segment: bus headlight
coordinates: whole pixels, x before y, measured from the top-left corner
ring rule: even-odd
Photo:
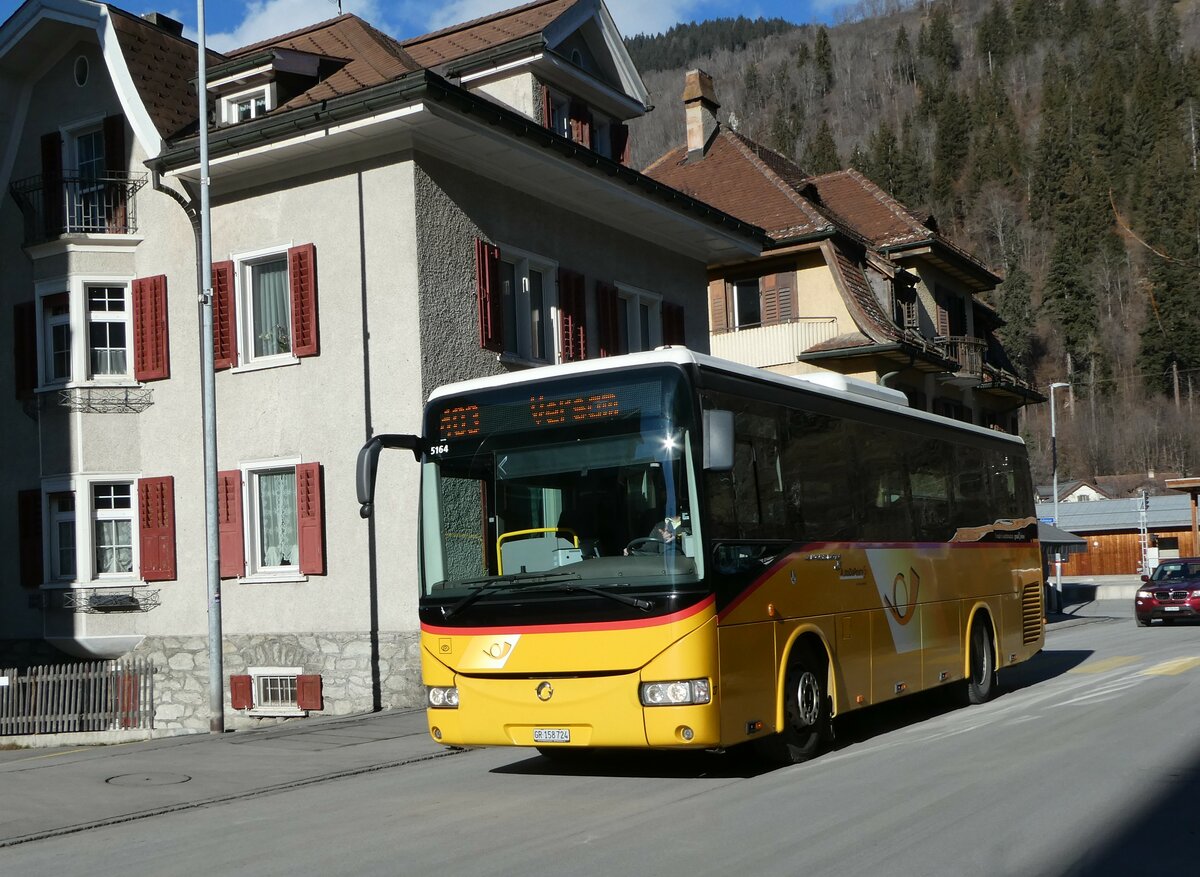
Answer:
[[[439,709],[456,709],[459,705],[459,695],[456,687],[429,686],[427,690],[427,701],[430,708]]]
[[[711,699],[710,683],[708,679],[694,679],[677,681],[642,683],[640,687],[640,698],[643,706],[662,706],[708,704]]]

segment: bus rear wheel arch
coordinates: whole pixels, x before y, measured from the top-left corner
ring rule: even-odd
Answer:
[[[818,644],[801,641],[794,645],[789,655],[784,674],[784,720],[779,732],[757,742],[759,752],[769,761],[780,764],[794,764],[808,761],[819,753],[823,744],[832,739],[831,703],[828,688],[828,658],[823,647]]]
[[[966,682],[966,699],[969,704],[981,704],[993,699],[997,689],[997,663],[990,615],[985,611],[980,611],[973,617],[968,634],[968,670]]]

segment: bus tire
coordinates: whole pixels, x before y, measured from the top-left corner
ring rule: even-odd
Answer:
[[[969,638],[969,675],[967,681],[967,701],[971,704],[983,704],[994,696],[997,687],[996,676],[996,665],[989,624],[985,615],[981,615],[973,622]]]
[[[790,656],[785,676],[784,709],[784,726],[780,732],[758,742],[760,752],[770,761],[781,764],[795,764],[805,762],[816,756],[824,743],[833,738],[830,704],[826,688],[826,661],[817,658],[798,645]]]

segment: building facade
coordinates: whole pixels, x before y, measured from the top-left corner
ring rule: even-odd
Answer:
[[[0,529],[11,550],[3,552],[0,648],[11,665],[56,653],[78,657],[149,656],[155,660],[157,727],[209,727],[200,295],[211,295],[216,398],[219,537],[228,721],[234,724],[319,710],[335,714],[422,703],[415,603],[417,466],[399,461],[381,471],[374,522],[360,520],[352,482],[357,449],[376,432],[419,432],[421,404],[435,386],[453,380],[676,343],[708,349],[703,293],[708,265],[754,256],[764,240],[761,230],[628,168],[628,120],[647,111],[647,95],[600,0],[544,0],[401,43],[349,14],[208,60],[212,272],[198,268],[200,184],[196,47],[164,16],[140,17],[90,0],[31,0],[0,27],[0,263],[0,334],[13,339],[14,355],[0,364],[0,397],[7,426],[0,470]]]

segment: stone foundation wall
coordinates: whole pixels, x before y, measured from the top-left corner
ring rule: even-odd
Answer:
[[[222,654],[225,698],[225,728],[230,729],[250,727],[281,720],[255,717],[230,709],[228,676],[246,673],[249,667],[299,667],[306,674],[318,674],[322,677],[323,711],[312,715],[343,715],[372,711],[374,704],[370,638],[366,634],[336,633],[239,636],[224,637]],[[154,661],[155,729],[209,730],[208,647],[205,637],[148,637],[133,653]],[[420,680],[420,650],[417,632],[380,634],[378,674],[381,708],[411,708],[424,705],[424,690]]]

